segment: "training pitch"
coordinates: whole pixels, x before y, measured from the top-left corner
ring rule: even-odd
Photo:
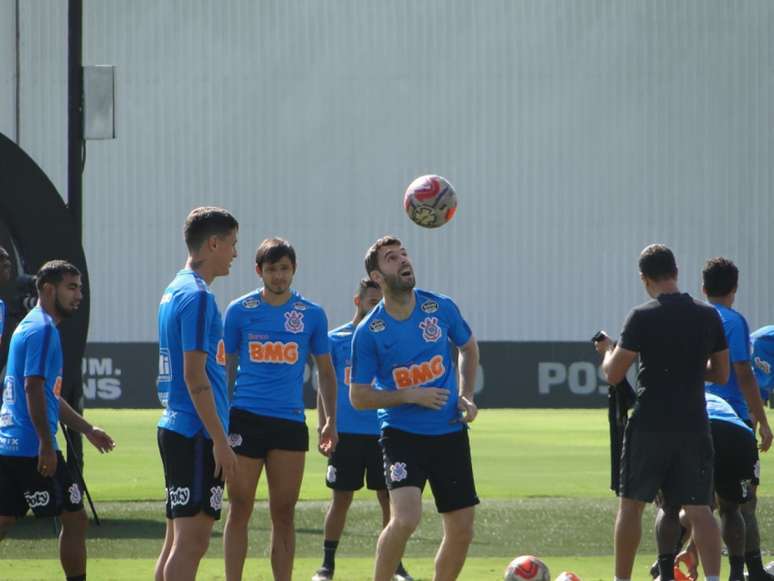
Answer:
[[[477,486],[482,503],[477,509],[476,534],[460,581],[501,581],[504,568],[513,557],[523,554],[537,554],[547,563],[554,578],[563,570],[575,571],[584,581],[607,580],[612,577],[612,529],[617,500],[609,490],[609,454],[606,410],[482,410],[470,433]],[[150,579],[163,535],[163,481],[155,434],[157,410],[86,410],[89,420],[107,430],[119,444],[113,454],[101,456],[89,446],[86,455],[86,480],[103,523],[99,528],[92,523],[88,534],[89,578],[108,581]],[[0,579],[29,580],[61,579],[62,574],[58,564],[54,521],[25,518],[0,545]],[[325,458],[310,450],[296,516],[297,546],[294,579],[308,580],[320,563],[323,519],[330,491],[324,486]],[[337,555],[336,581],[362,581],[369,578],[380,517],[372,492],[358,492]],[[423,522],[409,543],[404,561],[415,579],[430,580],[441,527],[427,489]],[[266,485],[262,481],[250,530],[250,546],[244,579],[271,580],[267,551],[270,525],[266,505]],[[773,461],[770,454],[762,455],[762,489],[758,512],[764,553],[774,540]],[[198,580],[223,580],[222,518],[216,525],[206,560],[202,564]],[[648,509],[643,520],[643,538],[633,578],[645,580],[655,552],[652,528],[653,511]],[[310,434],[315,434],[316,414],[309,413]]]

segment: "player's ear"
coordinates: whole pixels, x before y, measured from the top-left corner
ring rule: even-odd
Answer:
[[[361,303],[361,300],[359,295],[355,295],[353,299],[355,306],[359,307]]]
[[[368,273],[370,280],[378,284],[380,284],[381,280],[381,274],[378,270],[374,270]]]
[[[258,276],[262,278],[262,271],[261,266],[260,264],[256,264],[256,268],[255,269]]]

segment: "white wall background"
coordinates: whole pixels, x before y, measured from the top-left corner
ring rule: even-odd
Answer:
[[[721,253],[735,259],[742,273],[738,305],[754,327],[774,321],[774,266],[771,259],[773,203],[774,5],[770,1],[674,0],[421,0],[312,2],[308,0],[163,0],[85,0],[84,62],[117,65],[117,141],[90,142],[84,182],[84,237],[92,284],[91,341],[154,341],[155,311],[162,289],[185,259],[180,230],[187,211],[198,204],[219,204],[233,211],[241,222],[240,251],[232,276],[214,284],[222,304],[258,284],[253,271],[254,248],[265,236],[281,235],[295,243],[301,260],[295,286],[325,307],[333,325],[350,318],[352,289],[361,275],[363,252],[376,237],[389,231],[402,237],[415,262],[420,286],[453,295],[481,340],[585,340],[601,325],[617,332],[628,308],[644,299],[635,268],[640,248],[656,240],[673,246],[681,268],[683,289],[697,293],[703,260]],[[21,2],[21,143],[64,193],[66,174],[66,2]],[[414,176],[432,171],[447,176],[457,187],[461,208],[450,226],[426,232],[410,224],[400,208],[403,189]],[[8,39],[13,0],[0,0],[0,131],[12,136],[13,44]]]

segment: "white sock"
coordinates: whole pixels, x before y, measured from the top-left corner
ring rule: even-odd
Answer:
[[[706,581],[719,581],[720,577],[719,575],[717,576],[706,576]]]
[[[618,578],[620,577],[614,576],[614,581],[631,581],[630,579]],[[716,579],[714,581],[719,581]],[[713,581],[713,580],[707,580],[709,581]]]

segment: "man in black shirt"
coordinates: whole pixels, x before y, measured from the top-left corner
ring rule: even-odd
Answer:
[[[683,506],[694,527],[694,535],[707,581],[718,581],[720,565],[720,536],[718,526],[711,512],[713,451],[704,398],[704,381],[726,382],[729,374],[728,350],[720,318],[713,308],[679,291],[677,284],[677,268],[673,253],[666,246],[655,244],[643,249],[639,261],[640,276],[651,301],[633,309],[626,320],[618,346],[606,337],[596,343],[597,350],[604,355],[603,370],[610,384],[620,383],[639,354],[636,403],[624,437],[619,494],[620,502],[615,528],[615,581],[629,581],[641,534],[641,517],[645,504],[653,501],[658,491],[662,491],[667,506]],[[674,555],[659,555],[662,581],[672,580]]]

